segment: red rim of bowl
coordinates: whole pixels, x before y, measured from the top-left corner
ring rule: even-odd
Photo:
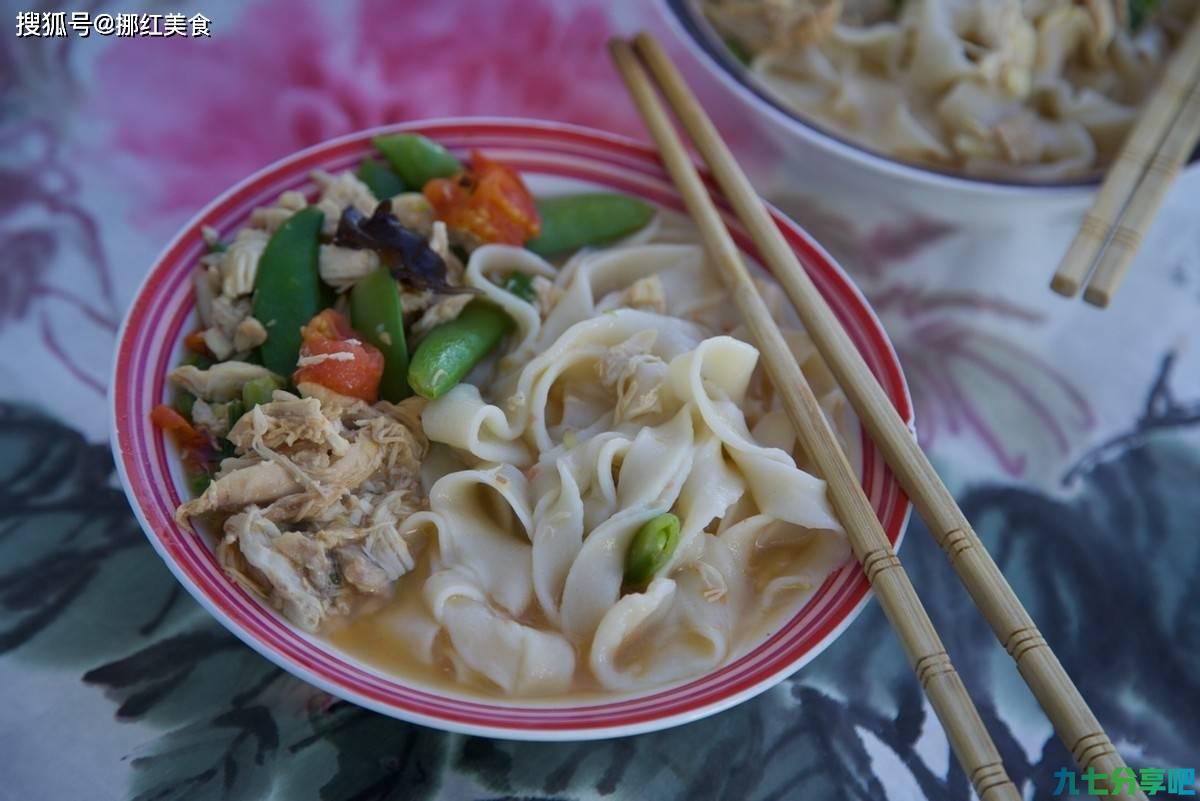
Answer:
[[[306,149],[261,170],[226,192],[193,218],[159,256],[139,289],[120,331],[111,387],[113,453],[126,494],[150,541],[172,571],[196,599],[238,637],[283,668],[337,696],[393,717],[464,733],[520,739],[587,739],[632,734],[680,724],[722,710],[767,689],[811,660],[855,618],[869,598],[869,585],[856,563],[836,570],[799,612],[755,649],[710,673],[667,689],[610,700],[502,702],[427,689],[386,674],[339,653],[322,640],[302,633],[223,575],[204,536],[178,527],[172,515],[182,493],[177,460],[162,435],[147,421],[150,408],[166,398],[165,376],[195,309],[189,279],[203,250],[201,227],[210,225],[226,236],[242,224],[253,207],[272,202],[282,190],[306,186],[310,169],[342,170],[371,152],[371,136],[406,130],[425,134],[459,152],[479,147],[525,172],[561,176],[636,195],[670,208],[683,208],[653,149],[631,139],[571,125],[495,118],[426,120],[362,131]],[[861,293],[821,247],[794,223],[772,208],[770,213],[845,326],[903,418],[912,426],[912,403],[894,350]],[[890,540],[898,547],[911,505],[863,433],[863,481]],[[753,256],[755,251],[727,208],[723,210],[740,247]]]

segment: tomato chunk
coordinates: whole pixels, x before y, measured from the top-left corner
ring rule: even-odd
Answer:
[[[385,363],[384,357],[378,349],[366,342],[352,328],[344,316],[332,309],[326,309],[315,316],[302,330],[302,344],[300,352],[300,366],[293,375],[293,383],[310,382],[320,384],[337,393],[373,403],[378,399],[379,386]]]
[[[433,208],[437,219],[442,220],[451,229],[469,232],[484,242],[521,245],[538,234],[540,229],[539,215],[533,198],[520,176],[513,168],[487,158],[476,150],[471,156],[471,168],[449,178],[435,178],[424,184],[423,193]]]
[[[181,456],[185,467],[189,472],[206,471],[214,453],[212,444],[207,435],[193,426],[191,422],[174,407],[164,404],[154,406],[150,414],[150,421],[157,427],[173,438],[181,450]]]

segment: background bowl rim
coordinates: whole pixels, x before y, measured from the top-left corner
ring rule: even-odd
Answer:
[[[708,22],[695,7],[697,0],[660,0],[669,26],[696,56],[704,68],[741,98],[760,110],[773,120],[827,151],[886,175],[909,180],[931,187],[982,195],[1018,198],[1051,193],[1059,197],[1086,196],[1098,189],[1107,173],[1107,168],[1085,176],[1063,180],[1008,179],[973,176],[938,167],[921,165],[888,156],[829,130],[788,107],[754,79],[744,65],[735,59]],[[1200,146],[1184,166],[1182,173],[1200,169]]]
[[[566,123],[503,117],[448,117],[405,122],[357,131],[313,145],[270,164],[240,180],[195,214],[153,261],[129,305],[117,334],[118,345],[109,386],[110,443],[122,486],[144,532],[169,569],[199,603],[238,638],[285,670],[336,696],[386,715],[437,728],[466,734],[528,740],[582,740],[628,735],[667,728],[711,715],[767,690],[808,663],[827,647],[855,620],[871,597],[869,586],[859,595],[860,570],[849,586],[856,597],[839,601],[829,613],[834,622],[823,629],[815,643],[797,643],[780,650],[787,663],[726,694],[716,687],[716,697],[666,714],[649,714],[636,722],[566,724],[547,727],[473,722],[381,700],[362,688],[338,682],[270,642],[209,593],[180,562],[181,555],[171,538],[187,536],[170,520],[160,532],[147,510],[156,488],[134,484],[129,469],[154,455],[147,449],[137,450],[132,425],[139,411],[122,402],[135,391],[122,383],[138,342],[154,339],[144,327],[145,305],[155,298],[152,283],[186,269],[185,277],[195,267],[176,255],[189,237],[196,238],[201,227],[239,195],[270,178],[307,175],[310,160],[331,160],[341,147],[368,146],[371,137],[386,133],[449,129],[465,136],[498,130],[528,141],[523,147],[538,151],[537,137],[581,141],[611,157],[633,158],[661,174],[658,156],[650,146],[628,137]],[[826,279],[866,330],[876,355],[893,385],[888,391],[909,426],[913,428],[913,401],[895,350],[875,312],[855,284],[831,256],[795,222],[768,205],[793,247],[816,260],[815,269]],[[406,684],[402,677],[388,673],[387,683],[454,704],[508,711],[545,712],[591,710],[598,720],[613,705],[648,701],[694,685],[701,687],[726,665],[683,683],[644,694],[566,708],[489,704],[479,699],[465,700]],[[902,540],[913,508],[902,492],[886,527],[897,548]],[[342,658],[324,643],[286,624],[288,634],[302,649],[305,643],[330,659]],[[729,665],[737,665],[767,647],[765,642]],[[598,155],[576,154],[577,159],[603,164]],[[893,476],[885,471],[886,488],[898,487]],[[264,605],[257,610],[266,617],[280,618]],[[799,613],[780,626],[780,633],[793,625]],[[149,408],[140,410],[142,423]],[[231,584],[220,573],[221,584]]]

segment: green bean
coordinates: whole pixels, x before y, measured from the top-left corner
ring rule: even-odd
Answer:
[[[643,524],[634,537],[626,554],[623,585],[631,589],[643,589],[659,570],[667,563],[677,545],[680,532],[680,520],[675,514],[663,513]]]
[[[433,328],[420,343],[412,357],[408,372],[408,383],[417,394],[430,399],[438,398],[461,381],[471,369],[497,345],[513,325],[512,319],[499,307],[485,300],[477,299],[467,304],[458,317]]]
[[[283,383],[278,379],[269,375],[249,380],[242,387],[242,395],[241,400],[246,412],[258,405],[271,402],[275,389],[283,389]]]
[[[408,352],[405,338],[402,299],[396,282],[387,267],[382,267],[355,284],[350,294],[351,325],[369,342],[381,351],[386,362],[380,384],[380,396],[389,401],[398,401],[412,394],[406,378],[409,366]]]
[[[269,241],[260,259],[255,284],[253,313],[269,333],[261,346],[262,364],[275,373],[288,377],[295,370],[302,341],[301,329],[322,309],[323,299],[318,267],[319,241],[324,215],[318,208],[310,206],[297,212],[282,224]]]
[[[194,404],[196,400],[196,396],[185,390],[178,390],[175,397],[174,404],[174,408],[190,421],[192,420],[192,412]]]
[[[653,207],[635,198],[623,195],[600,193],[586,193],[545,198],[536,201],[541,223],[540,234],[525,244],[528,249],[543,256],[553,256],[585,246],[604,243],[636,231],[645,225],[655,213]]]
[[[226,405],[226,412],[228,425],[228,429],[232,429],[248,408],[241,400],[231,400]]]
[[[406,185],[417,192],[431,179],[450,176],[463,170],[463,165],[441,145],[423,136],[412,134],[398,134],[373,138],[373,143]]]
[[[368,158],[363,160],[355,174],[371,191],[380,200],[388,199],[405,191],[407,187],[397,174],[383,161],[373,158]]]
[[[504,282],[503,287],[505,290],[527,302],[532,303],[536,298],[536,292],[533,286],[531,275],[525,273],[513,272],[508,275]]]

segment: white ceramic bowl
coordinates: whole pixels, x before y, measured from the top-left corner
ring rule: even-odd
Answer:
[[[833,573],[801,610],[752,651],[706,675],[647,693],[594,700],[503,701],[457,692],[388,673],[343,652],[324,639],[304,633],[226,577],[215,559],[211,538],[179,528],[172,513],[187,492],[177,452],[147,418],[152,406],[167,399],[166,373],[182,359],[184,334],[193,326],[194,302],[191,277],[204,250],[201,228],[210,225],[226,238],[243,225],[255,207],[270,204],[284,190],[312,191],[311,169],[338,171],[353,167],[372,151],[371,136],[403,130],[422,132],[462,155],[475,148],[520,170],[533,191],[589,187],[624,192],[672,209],[683,207],[653,150],[630,140],[562,124],[492,119],[431,121],[360,132],[305,150],[264,169],[233,187],[190,221],[150,268],[121,329],[112,383],[112,441],[115,460],[128,497],[150,541],[179,580],[204,607],[247,644],[292,673],[339,696],[388,715],[459,732],[522,739],[582,739],[630,734],[679,724],[719,711],[765,690],[812,659],[847,627],[868,599],[869,586],[859,567],[851,561]],[[795,224],[773,211],[781,230],[847,329],[904,419],[912,424],[911,401],[893,349],[863,297],[828,255]],[[910,505],[865,434],[861,439],[862,480],[891,541],[899,544]],[[743,232],[735,227],[740,246],[752,253]]]
[[[860,226],[886,221],[894,225],[917,220],[955,227],[1004,227],[1042,230],[1046,224],[1076,225],[1094,195],[1100,179],[1094,177],[1063,182],[1003,181],[968,177],[893,160],[838,137],[777,101],[731,53],[700,12],[698,0],[660,0],[659,8],[677,42],[674,51],[686,53],[684,69],[763,195],[795,215],[808,209],[832,212]],[[1194,160],[1180,180],[1200,191],[1200,167]]]

